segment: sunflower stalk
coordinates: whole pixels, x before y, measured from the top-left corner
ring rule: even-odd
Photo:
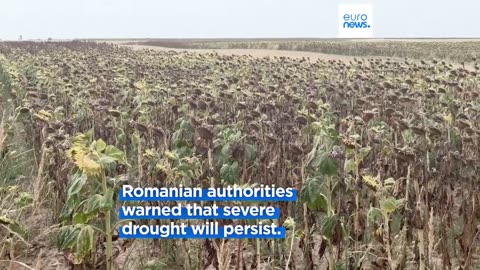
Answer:
[[[111,270],[112,268],[112,247],[113,249],[112,238],[111,217],[111,212],[109,208],[105,213],[105,223],[106,245],[106,270]],[[102,187],[103,195],[105,196],[109,196],[109,189],[107,184],[107,180],[103,171],[101,174]]]
[[[383,241],[385,246],[385,250],[386,250],[389,267],[390,270],[394,270],[394,263],[392,255],[391,241],[390,234],[390,224],[389,226],[390,220],[390,214],[385,212],[383,213],[384,221],[384,228]]]
[[[2,114],[2,117],[0,123],[0,156],[2,155],[5,147],[5,143],[7,138],[7,135],[4,128],[5,118],[6,114],[6,110],[4,110]]]
[[[43,188],[43,177],[46,157],[48,152],[45,144],[43,144],[41,150],[41,156],[40,163],[38,167],[38,170],[34,185],[34,209],[37,209],[37,207],[39,203],[41,195],[41,192]]]

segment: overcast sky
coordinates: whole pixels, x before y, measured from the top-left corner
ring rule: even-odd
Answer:
[[[337,8],[339,3],[373,3],[375,37],[473,37],[480,38],[480,0],[293,0],[65,0],[0,0],[0,39],[16,39],[21,35],[26,39],[51,37],[58,39],[83,38],[215,38],[304,37],[321,38],[336,37],[338,28]]]

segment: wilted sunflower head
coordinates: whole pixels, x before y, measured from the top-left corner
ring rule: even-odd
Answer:
[[[67,151],[67,156],[72,159],[77,167],[81,170],[88,175],[93,176],[99,176],[103,169],[101,164],[97,160],[95,153],[85,146],[80,144],[76,144]]]

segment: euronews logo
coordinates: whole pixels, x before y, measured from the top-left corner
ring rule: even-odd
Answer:
[[[368,22],[368,15],[366,14],[344,14],[343,18],[344,22],[343,24],[343,28],[370,28],[371,26]]]
[[[368,4],[340,4],[338,16],[339,20],[338,33],[340,38],[373,38],[373,10],[372,5]]]

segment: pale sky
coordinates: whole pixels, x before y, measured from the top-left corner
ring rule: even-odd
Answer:
[[[21,33],[24,39],[46,38],[51,37],[55,39],[86,38],[263,38],[268,37],[275,38],[298,37],[322,38],[337,37],[338,21],[337,6],[341,3],[371,3],[373,7],[375,37],[383,38],[446,37],[473,37],[480,38],[480,0],[288,0],[98,0],[0,0],[0,39],[17,39]]]

